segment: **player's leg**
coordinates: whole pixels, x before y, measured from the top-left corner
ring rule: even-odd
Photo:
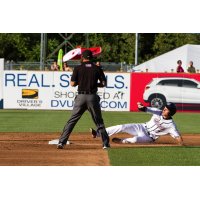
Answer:
[[[134,136],[137,136],[138,134],[138,124],[125,124],[123,125],[118,125],[106,128],[106,130],[109,136],[111,136],[118,133],[124,132],[130,134]]]
[[[122,139],[114,138],[111,140],[115,143],[149,143],[153,142],[153,139],[151,138],[150,137],[146,132],[144,128],[141,124],[137,124],[137,127],[136,125],[135,129],[137,133],[137,137],[135,133],[135,137],[131,138],[124,138]]]
[[[154,141],[152,139],[145,136],[141,137],[142,136],[136,136],[132,138],[125,138],[121,139],[121,143],[150,143]]]
[[[99,99],[97,95],[95,94],[93,95],[88,95],[88,99],[87,103],[88,109],[95,124],[100,137],[101,137],[102,141],[103,148],[104,147],[109,147],[109,138],[105,128],[101,112],[100,104],[99,103]]]
[[[122,125],[118,125],[106,128],[106,130],[108,134],[108,136],[111,136],[118,133],[125,132],[130,134],[134,136],[137,136],[138,134],[138,124],[126,124]],[[92,132],[93,138],[95,138],[98,137],[96,138],[100,137],[100,135],[97,130],[96,132],[94,129],[90,129],[91,134]],[[96,134],[96,137],[95,136]]]
[[[114,138],[113,137],[112,142],[117,143],[144,143],[143,138],[141,137],[136,136],[132,138],[122,138],[124,139]]]
[[[75,99],[75,103],[73,109],[72,114],[70,118],[66,124],[63,130],[63,132],[59,140],[59,143],[63,144],[67,144],[66,143],[74,127],[85,111],[87,107],[86,101],[84,99],[84,95],[78,95]]]

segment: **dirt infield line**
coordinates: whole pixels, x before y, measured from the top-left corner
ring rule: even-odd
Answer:
[[[102,149],[101,138],[93,139],[89,133],[75,133],[71,134],[69,139],[71,143],[70,145],[65,145],[63,150],[58,150],[55,145],[49,145],[48,142],[52,140],[58,139],[60,137],[60,133],[0,133],[0,166],[108,166],[110,165],[108,156],[107,151]],[[163,136],[156,141],[152,143],[148,144],[115,144],[110,142],[112,148],[139,147],[159,147],[178,146],[176,140],[170,136]],[[184,140],[187,146],[200,146],[200,134],[182,134]],[[130,137],[130,135],[122,133],[117,135],[117,137],[122,138]]]

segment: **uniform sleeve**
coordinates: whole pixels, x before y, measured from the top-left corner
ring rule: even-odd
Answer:
[[[169,134],[174,138],[177,138],[181,136],[175,124],[173,124],[173,126],[170,130]]]
[[[159,108],[146,107],[145,113],[146,112],[151,114],[160,115],[162,112],[162,110],[158,109]]]
[[[71,79],[72,82],[78,82],[78,70],[76,66],[73,71],[73,73]]]
[[[146,112],[146,107],[139,108],[138,106],[138,110],[145,112]]]
[[[106,82],[106,78],[104,73],[102,69],[100,67],[100,80],[99,78],[100,82]]]

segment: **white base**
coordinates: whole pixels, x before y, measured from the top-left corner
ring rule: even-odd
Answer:
[[[49,144],[58,144],[59,143],[59,139],[55,140],[49,141]],[[70,144],[70,141],[67,141],[67,144]]]

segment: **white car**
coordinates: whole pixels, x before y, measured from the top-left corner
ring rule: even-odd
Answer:
[[[194,79],[179,77],[162,77],[160,78],[153,78],[153,79],[147,86],[146,84],[144,95],[143,93],[143,98],[145,102],[150,104],[151,107],[156,107],[162,109],[163,109],[166,102],[172,102],[178,104],[200,104],[200,82]]]

